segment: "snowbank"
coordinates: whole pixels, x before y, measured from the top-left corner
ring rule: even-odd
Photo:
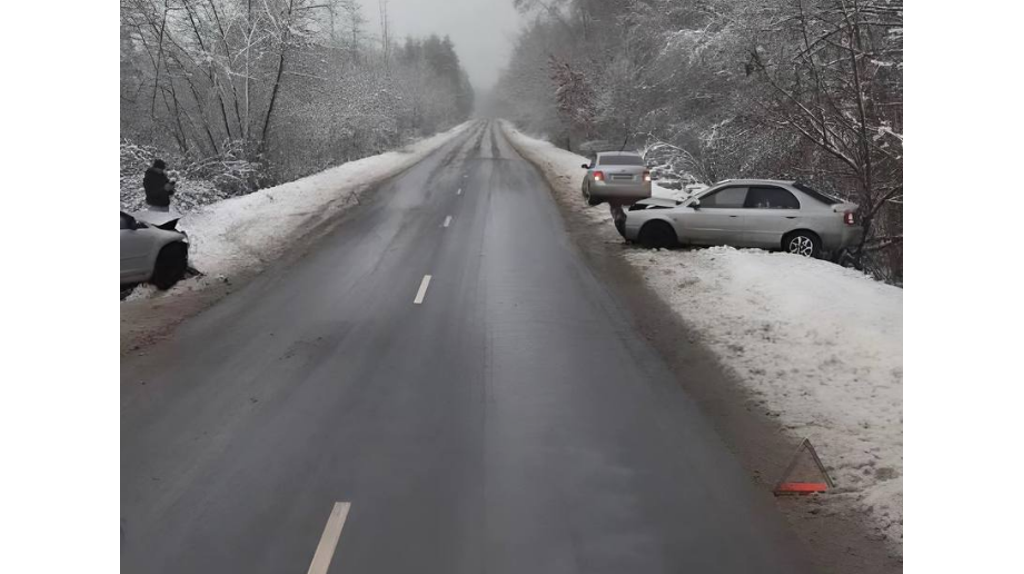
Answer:
[[[767,413],[778,416],[783,427],[796,438],[809,437],[838,485],[831,496],[854,502],[867,512],[884,535],[902,552],[902,323],[903,289],[880,283],[863,274],[822,261],[780,253],[719,247],[706,249],[668,251],[626,250],[623,255],[629,264],[640,271],[648,285],[694,330],[725,366],[733,371]],[[562,201],[581,211],[593,224],[611,223],[607,208],[587,208],[579,191],[582,157],[524,135],[506,124],[505,129],[518,151],[540,167]]]
[[[353,161],[295,181],[206,205],[184,216],[178,226],[189,234],[191,265],[210,279],[230,277],[242,271],[258,270],[267,262],[276,258],[297,238],[318,224],[341,214],[355,203],[359,193],[415,164],[465,130],[469,124],[464,123],[450,130],[419,141],[398,150]],[[191,279],[183,282],[163,295],[194,288],[202,279]],[[154,290],[142,290],[138,296],[133,293],[128,300],[160,295]]]
[[[189,235],[191,244],[190,255],[192,265],[203,274],[229,276],[241,269],[260,265],[280,255],[294,237],[312,224],[337,216],[352,205],[359,192],[413,165],[467,128],[467,122],[452,129],[409,145],[402,149],[350,162],[298,180],[208,205],[185,216],[179,224]]]
[[[626,253],[627,261],[642,271],[646,282],[701,334],[702,339],[739,377],[769,413],[778,414],[784,427],[797,437],[808,436],[826,462],[838,486],[836,492],[848,495],[865,505],[890,539],[902,543],[902,290],[825,261],[802,258],[788,254],[720,247],[689,251],[653,252],[639,250]]]

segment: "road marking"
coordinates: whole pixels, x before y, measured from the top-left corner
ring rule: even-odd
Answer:
[[[306,574],[326,574],[334,554],[350,508],[350,502],[335,502],[328,520],[308,570]]]
[[[414,300],[414,304],[422,304],[428,287],[431,279],[431,275],[425,275],[421,283],[418,291]]]
[[[462,192],[462,188],[459,188],[457,192],[457,195],[461,195]]]
[[[443,226],[444,228],[448,228],[452,220],[452,216],[448,215],[444,221]]]

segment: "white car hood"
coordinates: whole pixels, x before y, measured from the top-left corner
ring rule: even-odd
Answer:
[[[651,206],[669,208],[673,208],[681,205],[682,201],[670,198],[654,197],[638,200],[634,205]]]
[[[138,220],[147,224],[158,227],[162,226],[172,221],[180,219],[183,215],[174,211],[157,211],[145,209],[131,214]]]

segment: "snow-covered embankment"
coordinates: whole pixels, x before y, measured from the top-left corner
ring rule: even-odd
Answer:
[[[338,216],[355,204],[361,192],[421,161],[425,157],[463,132],[471,123],[466,122],[447,131],[415,142],[401,149],[349,162],[310,176],[242,196],[227,199],[204,206],[185,215],[178,224],[190,237],[190,264],[203,275],[183,281],[167,292],[160,292],[148,284],[137,289],[127,300],[172,296],[185,291],[202,290],[205,285],[234,277],[240,273],[258,271],[268,262],[277,258],[297,240],[319,224]]]
[[[810,437],[838,486],[828,497],[860,506],[898,552],[902,553],[902,289],[880,283],[858,272],[823,261],[802,258],[788,254],[720,247],[707,249],[667,251],[625,250],[625,261],[641,272],[648,285],[689,325],[766,411],[778,416],[782,425],[795,438]],[[542,170],[561,201],[584,214],[589,221],[606,231],[609,241],[616,238],[606,206],[587,208],[579,190],[584,158],[523,134],[507,123],[502,126],[519,152]]]
[[[311,224],[335,217],[353,205],[359,193],[369,187],[410,167],[466,129],[469,124],[465,123],[449,130],[411,144],[402,149],[346,163],[313,175],[280,185],[211,204],[185,216],[179,224],[189,235],[191,244],[190,255],[193,266],[207,275],[230,275],[240,269],[253,266],[278,256],[296,234],[308,229]]]

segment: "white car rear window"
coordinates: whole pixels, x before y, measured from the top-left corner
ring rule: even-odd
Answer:
[[[599,157],[599,165],[618,165],[643,166],[644,164],[643,160],[640,156],[631,154],[604,154]]]

